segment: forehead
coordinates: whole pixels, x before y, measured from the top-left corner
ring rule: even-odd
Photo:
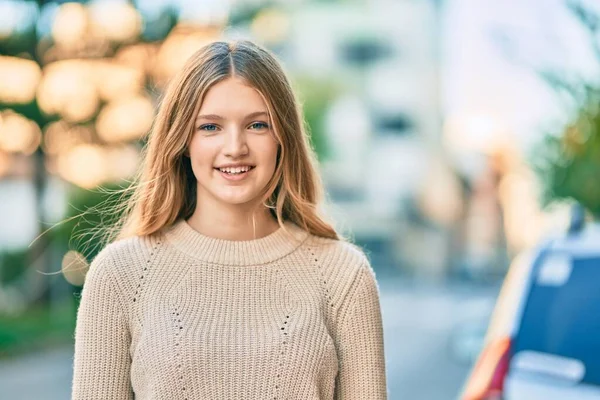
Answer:
[[[244,116],[249,113],[260,111],[268,111],[267,105],[259,91],[239,78],[227,78],[209,88],[205,95],[201,105],[199,114],[214,114],[221,115],[225,117],[234,117],[240,115]]]

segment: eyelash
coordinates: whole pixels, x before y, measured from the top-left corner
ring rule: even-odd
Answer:
[[[216,127],[216,125],[214,124],[206,124],[199,127],[198,130],[203,130],[209,132],[214,132],[214,130],[205,129],[208,127]],[[269,127],[270,126],[266,123],[262,122],[255,122],[250,125],[250,126],[257,125],[262,125],[262,128],[257,128],[260,129],[268,129]]]

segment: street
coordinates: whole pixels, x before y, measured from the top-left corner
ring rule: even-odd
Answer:
[[[461,285],[441,286],[443,287],[415,285],[402,281],[386,281],[380,286],[384,328],[389,395],[389,400],[436,400],[455,399],[469,370],[469,364],[456,359],[452,356],[451,343],[454,331],[464,322],[485,321],[491,309],[497,288],[480,288]],[[39,354],[33,354],[14,360],[0,361],[0,391],[2,399],[13,400],[64,400],[69,399],[72,362],[72,348],[60,348]]]

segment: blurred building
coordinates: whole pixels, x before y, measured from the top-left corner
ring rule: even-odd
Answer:
[[[330,211],[341,224],[341,228],[351,230],[357,239],[372,250],[373,263],[399,265],[406,258],[425,256],[422,252],[441,254],[437,259],[419,260],[423,268],[431,268],[434,274],[442,272],[445,255],[443,249],[419,248],[420,254],[407,254],[404,244],[412,205],[417,202],[425,180],[429,175],[440,144],[439,67],[438,43],[439,18],[436,3],[432,1],[374,1],[370,2],[309,3],[291,14],[292,28],[289,45],[284,54],[287,64],[294,70],[344,82],[346,89],[326,108],[325,130],[330,153],[323,166],[326,184],[335,206]],[[437,247],[436,242],[423,237],[424,245]]]

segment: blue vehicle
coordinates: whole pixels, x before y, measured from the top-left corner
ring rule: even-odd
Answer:
[[[499,295],[486,336],[484,346],[460,396],[460,400],[600,400],[600,222],[583,225],[582,213],[577,210],[568,233],[561,237],[549,240],[535,249],[518,257],[510,268]]]

